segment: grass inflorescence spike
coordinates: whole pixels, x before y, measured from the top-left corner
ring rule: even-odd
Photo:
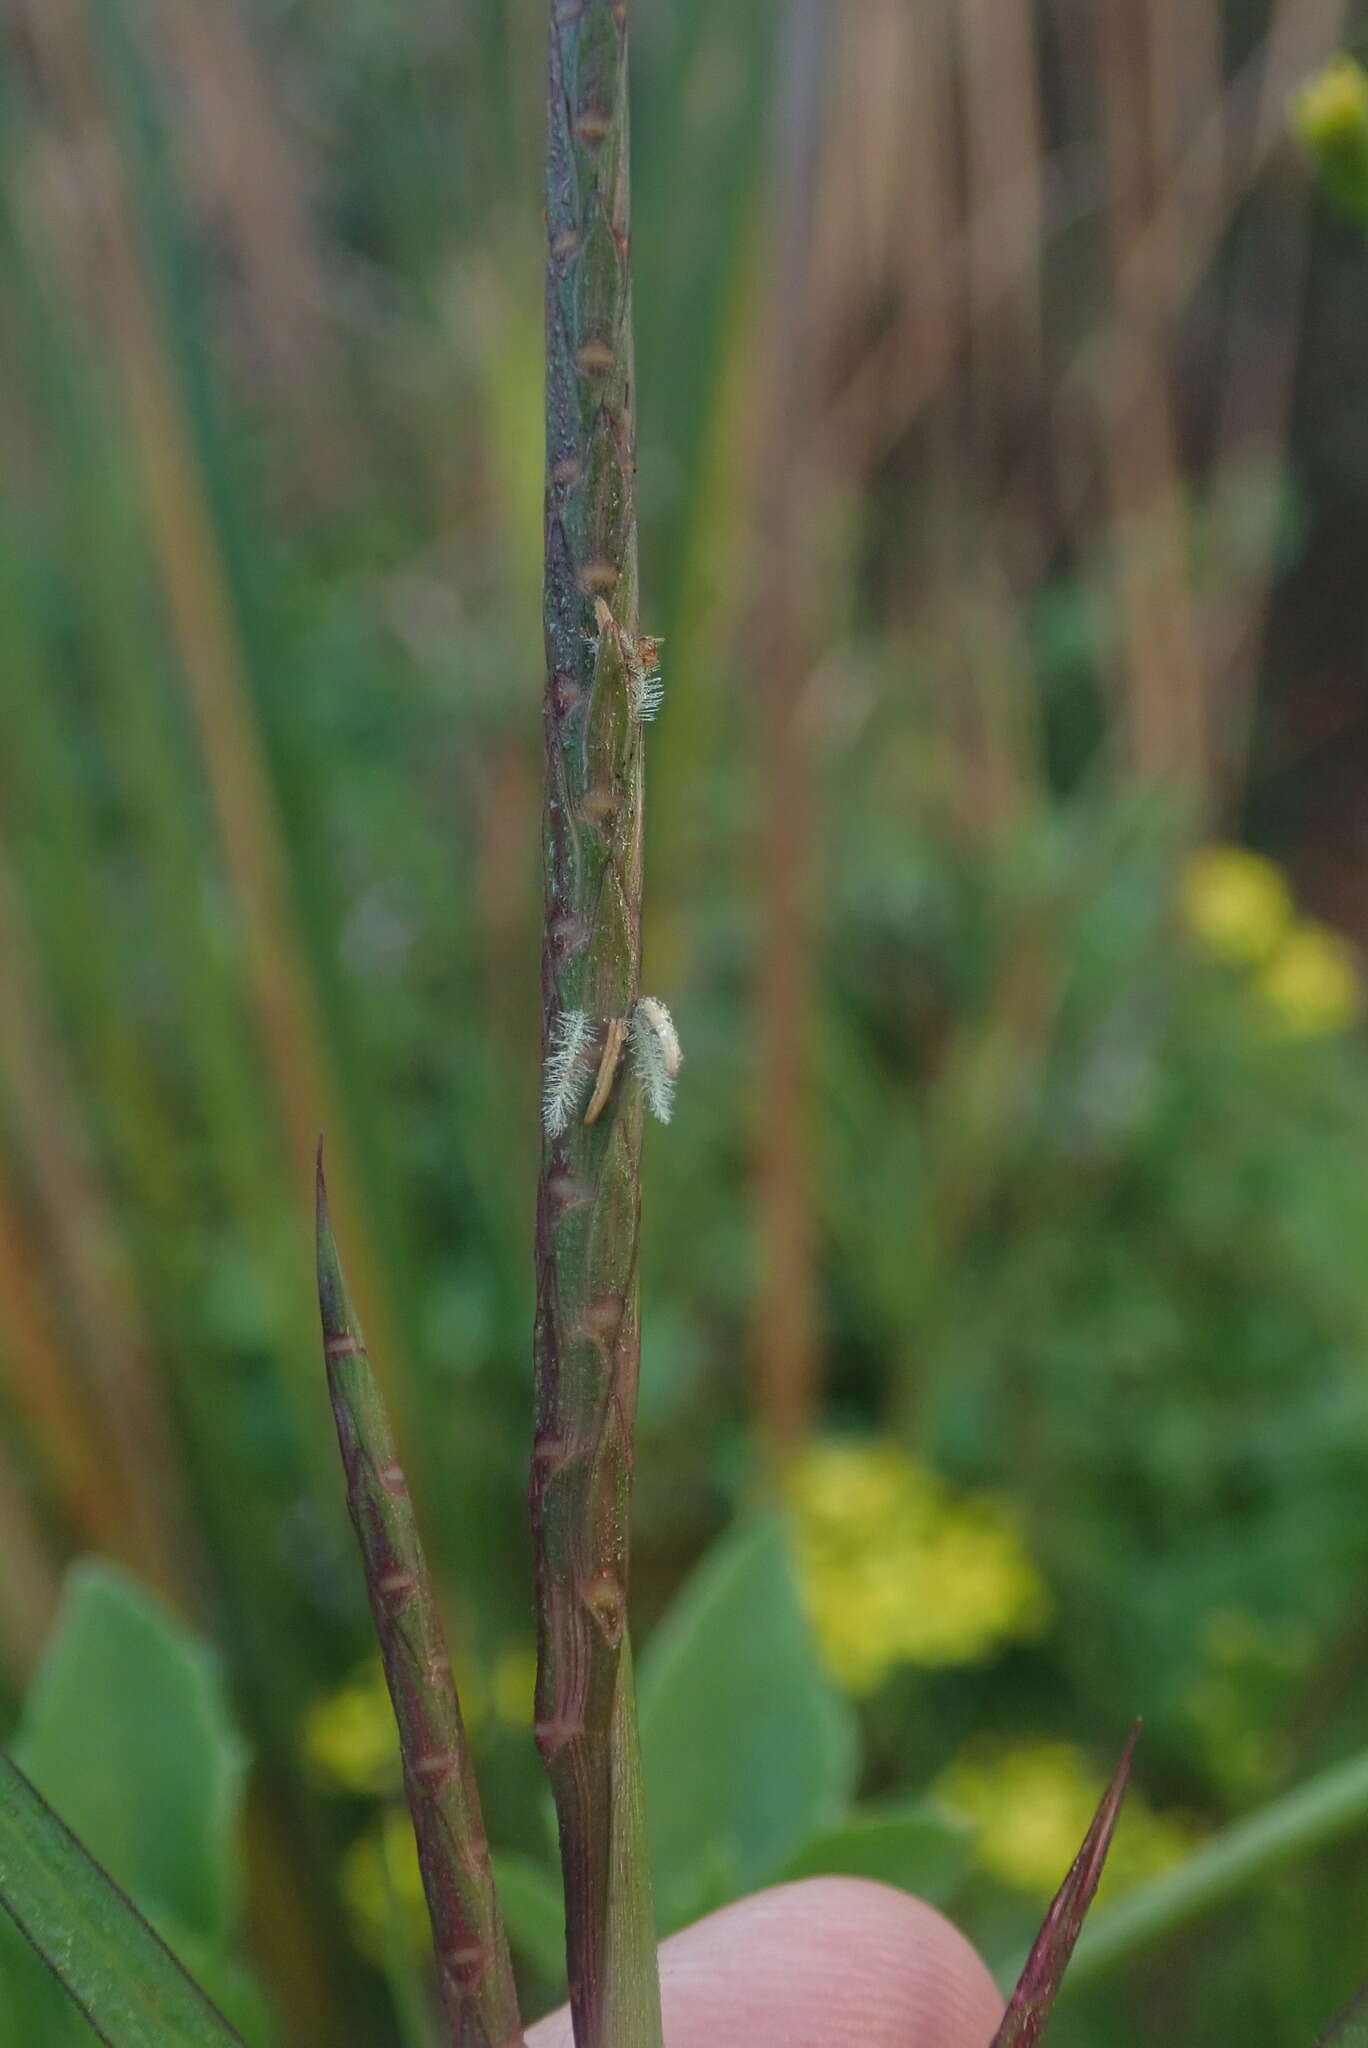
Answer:
[[[547,164],[545,628],[545,919],[542,958],[543,1047],[548,1083],[537,1216],[536,1417],[531,1499],[539,1615],[537,1731],[557,1810],[566,1898],[568,1975],[577,2048],[652,2048],[660,2039],[659,1995],[626,1626],[632,1439],[639,1355],[638,1276],[639,1168],[645,1098],[625,1045],[639,993],[644,734],[654,700],[655,643],[639,635],[629,211],[627,0],[550,0]],[[565,1095],[566,1018],[593,1019],[597,1068],[582,1115],[578,1068]]]
[[[407,1797],[414,1827],[452,2048],[517,2048],[523,2038],[507,1943],[499,1913],[476,1785],[438,1604],[388,1415],[347,1293],[329,1218],[320,1147],[317,1180],[318,1283],[328,1384],[345,1474],[349,1509],[360,1548],[370,1604],[398,1729]]]

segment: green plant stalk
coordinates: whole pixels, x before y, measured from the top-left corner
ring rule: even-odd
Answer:
[[[1079,1943],[1067,1983],[1074,1990],[1127,1963],[1210,1912],[1215,1911],[1264,1878],[1334,1842],[1368,1821],[1368,1752],[1327,1770],[1227,1829],[1193,1852],[1180,1867],[1134,1890],[1094,1919]]]
[[[343,1280],[329,1219],[320,1152],[317,1183],[318,1282],[328,1383],[347,1484],[348,1503],[362,1558],[374,1623],[399,1734],[407,1797],[414,1827],[452,2048],[513,2048],[523,2040],[509,1953],[498,1907],[476,1784],[435,1592],[389,1420]]]
[[[639,632],[630,268],[626,0],[551,0],[546,205],[548,239],[544,632],[546,653],[544,862],[543,1051],[553,1052],[564,1018],[579,1015],[599,1056],[639,996],[643,751],[627,658]],[[627,1627],[628,1531],[639,1345],[638,1260],[642,1093],[624,1061],[592,1123],[581,1098],[562,1132],[544,1138],[537,1206],[536,1417],[530,1500],[538,1599],[537,1737],[557,1807],[566,1904],[568,1977],[577,2048],[653,2048],[662,2033]],[[599,631],[599,601],[612,613]]]

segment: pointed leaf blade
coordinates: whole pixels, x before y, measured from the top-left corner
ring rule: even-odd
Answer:
[[[1034,2048],[1042,2037],[1060,1985],[1102,1873],[1129,1778],[1139,1727],[1138,1722],[1131,1732],[1115,1772],[1077,1856],[1049,1910],[990,2048]]]
[[[513,2048],[523,2037],[508,1945],[496,1897],[474,1769],[450,1664],[440,1608],[388,1413],[347,1290],[329,1217],[320,1142],[316,1181],[317,1273],[326,1370],[352,1517],[394,1716],[445,2009],[454,2041],[473,2048]]]
[[[95,1862],[9,1758],[0,1753],[0,1902],[109,2048],[244,2048],[239,2035],[224,2020],[117,1886]]]

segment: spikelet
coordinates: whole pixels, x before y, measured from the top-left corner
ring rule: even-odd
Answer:
[[[543,1123],[547,1135],[554,1138],[564,1134],[576,1112],[589,1074],[594,1035],[587,1014],[579,1009],[556,1015],[546,1056],[543,1080]]]
[[[680,1042],[668,1008],[658,999],[648,996],[639,999],[632,1013],[630,1035],[632,1066],[640,1081],[648,1108],[661,1123],[668,1124],[671,1118],[676,1080],[683,1058]]]

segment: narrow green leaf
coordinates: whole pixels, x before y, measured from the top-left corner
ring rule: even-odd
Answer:
[[[241,2040],[179,1965],[164,1944],[8,1757],[0,1755],[0,1901],[109,2048],[241,2048]]]
[[[923,1800],[900,1806],[856,1810],[845,1823],[814,1833],[781,1872],[786,1881],[818,1875],[842,1875],[860,1877],[894,1886],[942,1907],[949,1902],[968,1867],[974,1830]]]
[[[667,1932],[697,1911],[774,1878],[818,1830],[843,1820],[854,1786],[857,1750],[853,1713],[831,1684],[819,1661],[793,1582],[783,1523],[769,1517],[731,1532],[706,1558],[653,1638],[642,1663],[641,1722],[649,1833],[663,1930]]]

